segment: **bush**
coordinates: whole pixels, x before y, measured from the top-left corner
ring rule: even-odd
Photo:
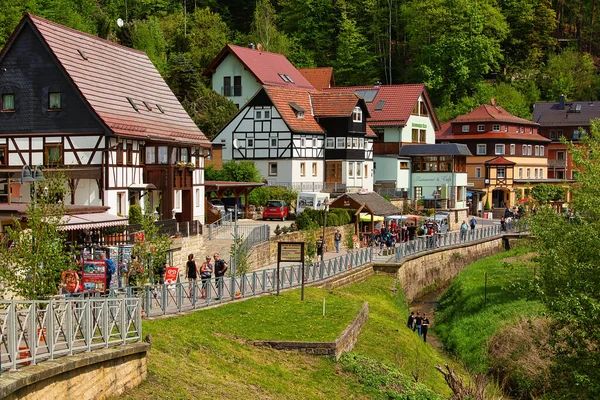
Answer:
[[[257,206],[262,206],[266,204],[269,200],[284,200],[289,208],[293,203],[294,205],[297,198],[298,193],[294,190],[289,190],[284,187],[274,186],[265,186],[254,189],[249,195],[248,198],[249,204]]]
[[[129,206],[129,212],[128,221],[130,225],[134,225],[141,224],[143,220],[143,215],[141,206],[137,204],[134,204]]]
[[[296,224],[298,228],[298,230],[312,230],[317,229],[320,225],[312,219],[308,212],[305,212],[309,210],[305,210],[305,211],[297,215],[296,220]]]
[[[334,213],[328,213],[327,216],[327,226],[338,226],[340,225],[338,215]]]
[[[333,213],[337,215],[338,221],[338,225],[340,226],[350,224],[352,221],[352,217],[348,210],[344,209],[337,208],[329,210],[329,213]],[[328,220],[328,225],[329,223],[329,218]]]

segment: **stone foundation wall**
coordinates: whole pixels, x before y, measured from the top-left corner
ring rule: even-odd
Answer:
[[[262,268],[269,265],[277,263],[277,254],[278,242],[306,242],[307,231],[297,231],[272,237],[270,241],[259,244],[253,247],[248,256],[249,272]],[[326,227],[325,239],[327,252],[331,252],[335,251],[333,236],[334,237],[335,231],[339,229],[342,235],[341,248],[346,249],[345,245],[348,235],[353,236],[355,227],[352,223],[348,225],[331,227]],[[315,235],[317,240],[322,234],[322,228],[316,231]]]
[[[4,373],[0,381],[0,398],[7,400],[41,400],[50,399],[54,400],[69,399],[85,400],[90,399],[103,399],[120,395],[126,391],[136,387],[147,377],[147,367],[146,354],[151,345],[144,343],[137,343],[114,348],[102,349],[48,361],[32,366],[27,367],[15,372]]]
[[[360,333],[369,316],[369,309],[368,304],[366,301],[355,318],[334,342],[309,342],[287,341],[255,341],[252,345],[270,347],[277,350],[291,350],[303,352],[308,354],[335,357],[336,361],[345,352],[352,351],[358,339]]]
[[[327,290],[333,290],[364,281],[374,274],[373,265],[367,265],[356,268],[349,270],[346,273],[332,277],[324,281],[318,283],[317,287],[326,289]]]
[[[205,249],[203,235],[194,235],[187,237],[181,238],[181,248],[173,251],[173,258],[172,265],[179,268],[180,278],[185,281],[185,267],[189,254],[194,254],[197,260],[203,260]]]

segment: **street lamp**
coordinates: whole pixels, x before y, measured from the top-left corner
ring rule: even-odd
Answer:
[[[325,233],[327,222],[327,213],[329,205],[329,198],[326,197],[323,202],[324,212],[323,234],[322,253],[322,261],[324,261],[325,247]]]
[[[437,203],[437,200],[441,193],[440,192],[439,188],[435,188],[437,189],[433,191],[432,195],[434,198],[434,221],[435,219]]]

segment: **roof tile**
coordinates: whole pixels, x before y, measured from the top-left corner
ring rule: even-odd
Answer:
[[[299,132],[325,133],[325,130],[318,124],[312,112],[311,95],[317,93],[316,91],[311,91],[304,89],[286,88],[278,86],[262,86],[284,121],[292,131]],[[289,103],[294,103],[304,109],[303,118],[298,118],[293,108]]]
[[[320,90],[334,86],[333,67],[321,67],[319,68],[314,68],[298,69],[299,72],[312,84],[315,89]]]

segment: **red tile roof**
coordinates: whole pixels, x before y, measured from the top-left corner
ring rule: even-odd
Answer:
[[[499,156],[485,162],[485,164],[490,165],[516,165],[516,163],[505,158],[501,156]]]
[[[324,129],[316,120],[312,112],[311,95],[317,93],[316,91],[311,91],[303,89],[286,88],[277,86],[264,86],[263,88],[284,121],[292,131],[297,132],[320,133],[325,133]],[[298,106],[304,109],[304,118],[298,118],[290,103],[294,103]]]
[[[362,99],[353,93],[336,93],[320,92],[311,94],[313,108],[315,116],[342,117],[351,116],[355,108]]]
[[[294,67],[284,55],[228,44],[217,56],[211,65],[204,71],[203,75],[210,75],[214,73],[218,67],[228,54],[234,54],[256,78],[263,85],[272,85],[290,87],[295,88],[314,89],[310,82]],[[292,82],[284,81],[279,74],[283,74],[291,78]]]
[[[518,117],[511,114],[500,106],[495,106],[484,104],[482,104],[471,112],[460,116],[453,120],[452,123],[481,122],[496,122],[500,123],[504,122],[514,124],[529,125],[539,126],[535,122]]]
[[[27,13],[21,21],[20,25],[30,22],[41,36],[98,117],[111,131],[118,135],[143,139],[164,140],[210,147],[210,142],[193,122],[145,53],[60,25]],[[132,99],[138,108],[137,112],[128,101],[128,97]],[[88,59],[84,59],[77,50],[83,51]],[[144,100],[150,105],[151,111],[143,104]],[[164,114],[158,109],[157,104],[163,109]]]
[[[299,72],[312,84],[315,89],[319,90],[323,90],[330,87],[335,86],[335,84],[332,67],[322,67],[318,68],[314,68],[298,69]]]
[[[363,86],[347,87],[339,87],[323,89],[327,92],[354,92],[368,90],[378,91],[372,101],[366,103],[370,113],[368,122],[371,127],[400,126],[404,126],[409,118],[414,107],[422,94],[429,110],[432,115],[436,130],[441,129],[425,87],[423,84],[401,84],[399,85]],[[381,100],[385,102],[381,110],[376,109]]]
[[[517,133],[513,131],[509,132],[497,132],[489,131],[483,132],[457,133],[453,133],[452,128],[452,124],[455,120],[443,124],[440,131],[436,132],[436,142],[443,142],[447,141],[460,143],[466,141],[489,140],[497,140],[535,142],[550,142],[550,140],[536,133]]]

